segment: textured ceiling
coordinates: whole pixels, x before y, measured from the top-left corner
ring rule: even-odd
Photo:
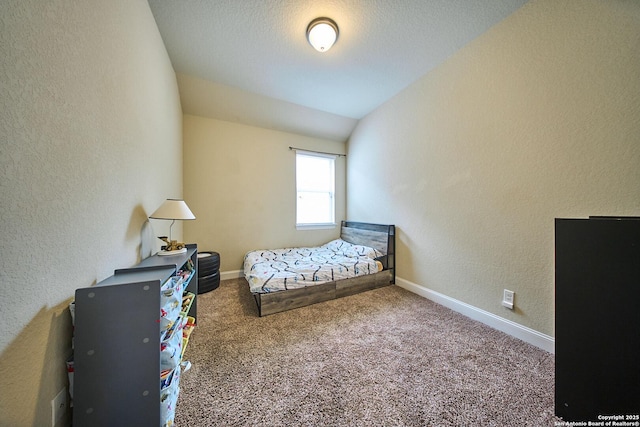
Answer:
[[[148,0],[176,72],[262,96],[356,120],[361,118],[442,62],[456,51],[523,5],[525,0],[231,0]],[[309,22],[320,15],[335,19],[341,32],[333,48],[325,53],[316,52],[306,41],[305,31]]]

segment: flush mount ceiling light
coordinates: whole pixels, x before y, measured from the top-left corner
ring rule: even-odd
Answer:
[[[324,17],[314,19],[308,26],[306,32],[309,43],[319,52],[325,52],[330,49],[337,39],[339,32],[337,24],[332,19]]]

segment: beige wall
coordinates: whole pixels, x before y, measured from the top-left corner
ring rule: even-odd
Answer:
[[[184,197],[196,216],[196,221],[184,221],[185,241],[198,243],[199,250],[211,250],[219,252],[221,257],[221,272],[240,271],[245,253],[254,249],[312,245],[323,243],[339,236],[339,227],[328,230],[296,230],[295,193],[295,155],[289,146],[340,153],[344,153],[345,144],[338,142],[185,114],[183,121],[184,145]],[[336,221],[344,220],[345,204],[345,158],[336,159]]]
[[[348,143],[348,217],[352,220],[394,223],[398,226],[398,277],[550,335],[554,335],[554,217],[584,217],[590,215],[640,215],[640,3],[627,1],[533,0],[361,121]],[[500,305],[503,287],[516,292],[516,311],[510,311]]]
[[[89,1],[85,2],[24,0],[0,3],[0,76],[2,80],[0,102],[1,231],[0,306],[3,322],[0,343],[0,426],[51,426],[51,399],[67,384],[65,361],[71,350],[71,331],[68,304],[73,298],[75,289],[88,286],[111,275],[114,269],[131,266],[139,260],[145,218],[167,197],[181,197],[182,183],[181,111],[175,75],[146,0]]]

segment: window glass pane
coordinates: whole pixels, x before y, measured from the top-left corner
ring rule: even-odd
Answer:
[[[298,224],[333,224],[335,219],[334,198],[335,177],[334,166],[335,158],[319,155],[296,153],[297,216],[296,220]]]
[[[297,223],[301,224],[306,223],[333,223],[332,204],[332,198],[330,193],[308,192],[298,192],[297,207]]]
[[[297,155],[297,182],[298,190],[319,191],[332,191],[333,187],[333,159],[324,157],[316,157],[305,155]]]

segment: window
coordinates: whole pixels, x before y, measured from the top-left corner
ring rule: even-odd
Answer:
[[[296,177],[297,199],[296,207],[297,215],[296,222],[298,228],[321,228],[325,226],[335,226],[335,156],[318,154],[298,151],[296,155]]]

